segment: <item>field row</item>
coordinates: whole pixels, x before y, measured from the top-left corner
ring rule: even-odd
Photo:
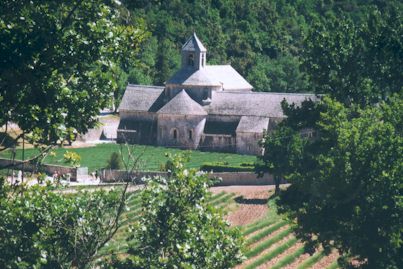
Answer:
[[[266,218],[261,219],[251,224],[240,227],[243,236],[246,249],[244,262],[236,267],[237,269],[268,268],[280,269],[281,268],[290,268],[305,269],[309,268],[318,269],[334,269],[338,268],[336,261],[337,257],[335,253],[327,253],[319,248],[313,255],[307,254],[303,245],[295,236],[293,232],[293,225],[276,214],[271,211]],[[140,212],[140,201],[139,192],[133,192],[128,199],[128,206],[129,210],[122,215],[120,227],[112,240],[100,251],[99,255],[102,256],[113,253],[118,254],[126,254],[130,245],[135,245],[135,242],[127,241],[130,225],[138,220]],[[226,213],[231,214],[231,210],[236,210],[237,205],[234,199],[237,195],[233,193],[221,192],[212,196],[209,203],[215,207],[223,209]]]

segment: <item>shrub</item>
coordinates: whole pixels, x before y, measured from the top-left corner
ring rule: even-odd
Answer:
[[[53,192],[49,186],[38,186],[26,187],[22,185],[12,187],[5,182],[4,178],[0,178],[0,210],[1,214],[0,221],[0,268],[83,268],[91,262],[99,249],[103,246],[104,242],[111,237],[114,227],[114,222],[120,203],[120,194],[116,191],[107,192],[103,191],[86,192],[82,191],[69,195]]]
[[[254,170],[254,165],[251,163],[242,163],[239,165],[229,165],[228,163],[220,162],[216,162],[212,163],[208,162],[205,162],[200,168],[200,170],[204,171],[225,172],[253,172]]]
[[[121,158],[119,154],[115,152],[113,152],[110,156],[109,160],[107,160],[107,164],[106,168],[109,169],[120,170],[122,167],[122,162]]]
[[[142,202],[142,213],[133,237],[135,242],[130,250],[131,256],[120,264],[116,264],[113,268],[192,268],[219,269],[230,268],[240,262],[242,257],[240,235],[238,229],[231,229],[220,212],[208,203],[210,195],[209,188],[211,181],[207,176],[193,169],[185,169],[183,163],[186,159],[182,156],[175,156],[169,160],[166,166],[169,173],[169,178],[157,177],[149,180],[141,194]]]
[[[63,156],[64,162],[71,165],[75,167],[79,167],[80,165],[81,158],[79,154],[75,152],[70,151],[66,151],[64,155]]]

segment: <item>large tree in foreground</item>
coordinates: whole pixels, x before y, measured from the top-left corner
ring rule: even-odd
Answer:
[[[291,186],[280,195],[280,211],[288,213],[290,217],[298,222],[297,234],[313,247],[320,243],[327,247],[334,247],[347,256],[360,260],[364,268],[403,268],[402,246],[403,208],[402,200],[403,196],[403,141],[402,137],[403,123],[403,101],[402,96],[396,95],[387,102],[382,102],[378,106],[362,109],[356,106],[347,108],[340,103],[325,97],[312,112],[312,117],[302,117],[293,110],[288,110],[288,117],[284,123],[297,134],[305,127],[309,125],[316,131],[315,139],[306,139],[301,148],[301,156],[298,162],[294,162],[284,173]],[[284,158],[293,158],[293,155],[288,155]],[[277,158],[270,158],[275,164]],[[285,149],[289,144],[284,144]]]
[[[358,103],[362,105],[373,104],[385,99],[392,94],[402,91],[403,79],[402,73],[403,57],[402,37],[403,31],[401,20],[402,13],[401,4],[395,3],[390,5],[386,4],[384,10],[369,6],[358,24],[348,17],[342,15],[337,17],[332,13],[315,20],[304,41],[304,51],[302,57],[303,63],[302,68],[308,75],[310,87],[317,93],[328,95],[347,105]]]
[[[141,194],[141,201],[142,211],[140,219],[133,234],[134,241],[133,248],[129,251],[132,255],[123,262],[117,262],[112,268],[194,268],[217,269],[231,268],[240,262],[242,257],[240,235],[236,228],[230,228],[220,212],[208,203],[210,195],[209,188],[213,182],[207,176],[193,169],[184,169],[184,162],[188,158],[181,156],[176,156],[167,162],[168,178],[157,177],[149,180]]]
[[[59,1],[51,0],[2,0],[0,7],[0,127],[12,121],[17,124],[23,132],[18,137],[29,135],[30,141],[46,144],[57,143],[76,132],[83,133],[95,125],[98,112],[106,106],[117,86],[114,71],[119,67],[127,66],[137,51],[139,43],[145,34],[138,26],[134,27],[129,18],[122,19],[122,8],[119,1],[111,0],[96,0],[92,1],[74,0]]]
[[[0,268],[47,268],[51,269],[66,268],[86,268],[94,259],[99,249],[111,238],[118,228],[118,218],[122,209],[122,197],[120,191],[94,191],[90,192],[78,191],[74,193],[57,193],[48,186],[44,187],[39,186],[27,187],[23,185],[12,187],[6,183],[4,179],[0,177]]]

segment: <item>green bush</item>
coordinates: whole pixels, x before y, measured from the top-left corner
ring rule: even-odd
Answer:
[[[252,172],[254,171],[254,167],[253,163],[242,163],[239,165],[229,165],[228,163],[220,162],[206,162],[201,165],[200,170],[204,171],[223,172]]]
[[[107,160],[107,163],[106,168],[109,169],[119,170],[122,169],[122,162],[121,158],[119,154],[115,152],[113,152],[110,156],[109,160]]]
[[[0,178],[0,210],[1,214],[0,221],[0,268],[19,268],[23,269],[32,268],[84,268],[93,261],[97,252],[111,235],[115,228],[114,223],[120,203],[120,191],[78,191],[73,194],[66,195],[52,191],[51,186],[27,186],[23,184],[16,186],[9,185],[4,178]]]
[[[142,208],[141,217],[134,227],[134,231],[129,240],[134,239],[129,251],[131,255],[122,261],[114,260],[111,268],[194,268],[217,269],[231,268],[243,260],[241,250],[242,240],[238,229],[232,229],[224,219],[222,213],[208,203],[211,196],[209,189],[211,181],[207,176],[194,169],[185,169],[184,164],[188,159],[182,155],[171,157],[166,166],[170,174],[167,178],[157,177],[149,180],[141,193]]]

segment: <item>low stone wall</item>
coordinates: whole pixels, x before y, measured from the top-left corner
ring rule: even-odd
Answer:
[[[203,134],[201,137],[200,146],[199,144],[200,150],[223,152],[228,152],[235,153],[236,151],[236,141],[235,137],[231,135],[221,134]]]
[[[167,172],[141,172],[143,171],[137,172],[133,172],[129,174],[128,173],[127,171],[121,170],[116,170],[104,169],[100,171],[100,178],[102,182],[110,183],[111,182],[121,182],[126,181],[129,177],[130,181],[137,183],[142,183],[142,179],[145,177],[166,176],[167,176]]]
[[[56,172],[60,175],[66,174],[69,173],[71,174],[71,178],[72,182],[77,180],[77,168],[62,166],[57,165],[43,164],[40,168],[39,170],[46,173],[46,174],[50,176],[54,174]],[[0,158],[0,169],[9,168],[9,169],[20,170],[24,169],[25,172],[32,172],[37,171],[37,167],[33,164],[29,163],[25,163],[23,167],[23,161],[15,160],[13,161],[8,159]]]
[[[215,185],[219,186],[240,185],[274,185],[274,180],[272,175],[268,174],[264,174],[263,177],[258,177],[256,176],[258,175],[253,172],[219,172],[221,173],[215,172],[217,173],[213,173],[209,174],[213,177],[219,178],[223,179]],[[284,183],[286,182],[281,182]]]
[[[250,172],[218,172],[216,173],[209,173],[208,175],[212,178],[219,178],[223,179],[216,184],[218,186],[241,185],[274,185],[273,175],[266,174],[262,177],[257,177],[256,173]],[[118,170],[102,170],[100,174],[101,180],[103,182],[112,182],[123,181],[129,177],[126,171]],[[167,172],[135,172],[129,175],[130,180],[138,183],[142,183],[142,178],[147,177],[163,176],[167,176]],[[284,180],[282,183],[286,183]]]

